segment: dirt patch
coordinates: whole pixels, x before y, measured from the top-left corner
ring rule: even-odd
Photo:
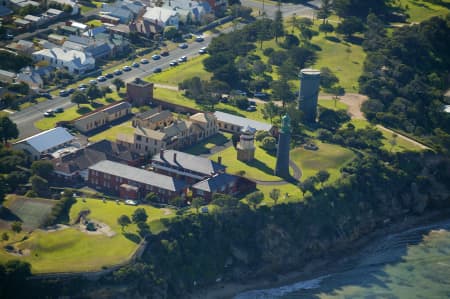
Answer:
[[[161,210],[165,212],[164,213],[165,216],[168,215],[172,214],[172,211],[171,210],[166,208],[162,208]]]
[[[93,223],[96,229],[95,231],[90,231],[86,229],[86,225],[81,223],[79,224],[74,225],[73,227],[89,235],[101,235],[101,234],[105,235],[109,237],[112,237],[116,235],[116,232],[111,229],[107,224],[94,220],[90,219],[89,222]]]
[[[348,106],[348,110],[347,110],[352,119],[365,119],[365,117],[362,111],[361,112],[361,107],[364,102],[368,100],[368,97],[364,95],[355,93],[347,93],[344,95],[339,97],[339,102],[341,102]],[[322,99],[327,99],[331,100],[335,97],[331,95],[322,95],[322,94],[318,97]]]

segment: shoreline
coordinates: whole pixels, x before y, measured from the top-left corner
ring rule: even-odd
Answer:
[[[450,219],[450,210],[445,210],[441,211],[432,211],[420,216],[407,216],[401,221],[391,222],[388,226],[377,229],[353,242],[349,247],[337,251],[328,256],[319,259],[315,259],[299,267],[301,270],[288,271],[284,273],[275,273],[277,277],[276,281],[271,280],[266,277],[254,278],[242,283],[236,282],[230,282],[218,283],[198,290],[190,294],[188,298],[193,299],[207,298],[210,299],[224,299],[232,298],[240,293],[253,290],[275,288],[295,283],[301,281],[315,279],[331,273],[337,273],[349,270],[342,265],[350,259],[357,257],[366,246],[389,234],[399,233],[418,226],[437,223],[441,221]],[[347,251],[347,255],[343,254]]]

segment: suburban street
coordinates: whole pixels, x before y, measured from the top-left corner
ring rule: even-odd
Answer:
[[[39,132],[34,126],[35,122],[44,117],[43,114],[48,110],[54,110],[59,107],[66,109],[76,105],[71,102],[71,96],[65,97],[54,96],[52,100],[49,100],[36,104],[21,111],[16,112],[10,115],[11,120],[17,124],[20,133],[19,137],[20,139],[28,137]],[[138,78],[143,78],[153,74],[153,70],[158,67],[164,70],[168,68],[171,61],[176,60],[182,56],[187,56],[189,61],[189,59],[198,55],[198,50],[203,47],[207,47],[215,35],[204,35],[204,42],[190,42],[188,48],[184,49],[177,48],[170,51],[170,55],[155,61],[149,58],[149,64],[140,64],[138,68],[133,68],[128,72],[124,72],[119,76],[114,76],[120,78],[126,83]],[[285,18],[294,14],[298,16],[312,17],[315,9],[320,4],[320,0],[312,0],[307,5],[293,4],[282,4],[281,9]],[[262,10],[262,2],[253,0],[242,0],[242,5]],[[273,17],[277,9],[277,5],[265,3],[264,8],[268,17]],[[112,78],[104,82],[98,82],[98,86],[112,86]],[[233,26],[221,31],[225,33],[233,30]],[[238,28],[245,25],[241,23]],[[135,60],[139,62],[140,58]],[[91,14],[96,12],[95,9]]]

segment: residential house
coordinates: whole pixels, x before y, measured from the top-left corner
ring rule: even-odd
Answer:
[[[140,164],[141,157],[128,151],[126,148],[116,143],[106,140],[103,140],[89,145],[79,150],[62,155],[56,158],[51,161],[54,167],[54,172],[57,177],[66,181],[88,181],[88,168],[93,165],[101,161],[106,160],[114,161],[132,166],[136,166]]]
[[[51,2],[57,3],[61,5],[68,5],[72,7],[72,10],[71,15],[73,16],[78,15],[80,11],[80,6],[76,3],[79,1],[65,0],[49,0],[48,3],[53,3]]]
[[[42,25],[46,20],[45,18],[41,16],[27,15],[24,18],[24,20],[29,21],[32,27],[38,27]]]
[[[178,28],[179,24],[179,13],[173,9],[169,9],[160,7],[147,7],[146,13],[142,16],[143,20],[148,22],[157,28],[158,31],[163,31],[166,26],[173,26]]]
[[[14,9],[19,9],[30,5],[32,6],[39,7],[40,5],[39,3],[35,1],[25,0],[9,0],[9,2],[10,6]]]
[[[74,136],[69,133],[65,128],[57,127],[52,129],[48,130],[42,132],[14,143],[13,148],[18,150],[22,150],[30,156],[34,160],[40,159],[42,155],[48,154],[69,145],[74,139]]]
[[[35,51],[35,47],[33,42],[24,40],[18,40],[20,41],[10,43],[5,47],[11,50],[15,51],[20,54],[25,55],[30,55]]]
[[[67,37],[63,35],[55,34],[49,34],[47,38],[49,39],[47,40],[58,45],[62,45],[67,39]]]
[[[84,52],[91,55],[95,59],[106,57],[110,56],[112,53],[112,49],[107,42],[97,40],[94,38],[87,37],[74,35],[69,35],[68,40],[63,43],[63,48],[70,50],[74,50]]]
[[[16,76],[16,73],[4,70],[0,70],[0,82],[11,83],[13,83]]]
[[[185,23],[200,22],[205,14],[211,13],[212,9],[207,1],[172,0],[170,1],[165,1],[162,7],[166,9],[176,11],[179,15],[179,20]]]
[[[74,127],[83,133],[87,133],[94,130],[105,126],[118,119],[128,116],[131,112],[131,105],[127,102],[121,101],[123,102],[114,103],[110,105],[97,109],[74,120],[73,123]]]
[[[242,117],[219,111],[215,111],[214,115],[217,119],[219,129],[223,131],[234,133],[240,133],[243,128],[251,127],[259,131],[267,131],[273,135],[277,135],[277,129],[273,125]]]
[[[97,163],[89,168],[88,177],[88,181],[91,186],[113,194],[118,195],[122,198],[135,199],[143,199],[148,193],[152,192],[158,195],[159,199],[163,202],[168,202],[169,199],[179,196],[184,196],[187,187],[186,183],[175,178],[158,173],[111,161],[105,160]]]
[[[75,50],[70,50],[62,48],[56,47],[51,49],[44,49],[33,53],[32,55],[35,61],[47,61],[51,65],[58,68],[64,68],[71,72],[75,74],[82,74],[94,69],[95,67],[95,60],[90,54]]]
[[[22,69],[21,69],[20,73],[18,73],[16,78],[16,82],[22,82],[27,84],[30,88],[34,90],[38,90],[43,88],[44,82],[40,74],[31,67],[26,67]]]
[[[17,29],[22,30],[29,30],[31,27],[31,22],[23,19],[21,18],[16,18],[14,21],[15,26],[16,24]]]
[[[119,0],[113,3],[104,3],[102,6],[102,10],[100,14],[103,15],[114,17],[119,19],[121,23],[127,24],[136,17],[142,14],[145,8],[145,7],[141,2],[137,1]]]

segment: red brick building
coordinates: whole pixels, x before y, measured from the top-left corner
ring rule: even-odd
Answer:
[[[151,104],[153,97],[153,90],[154,84],[149,82],[144,81],[137,77],[135,80],[126,84],[127,94],[127,98],[130,103],[134,106],[138,106],[147,105]]]

